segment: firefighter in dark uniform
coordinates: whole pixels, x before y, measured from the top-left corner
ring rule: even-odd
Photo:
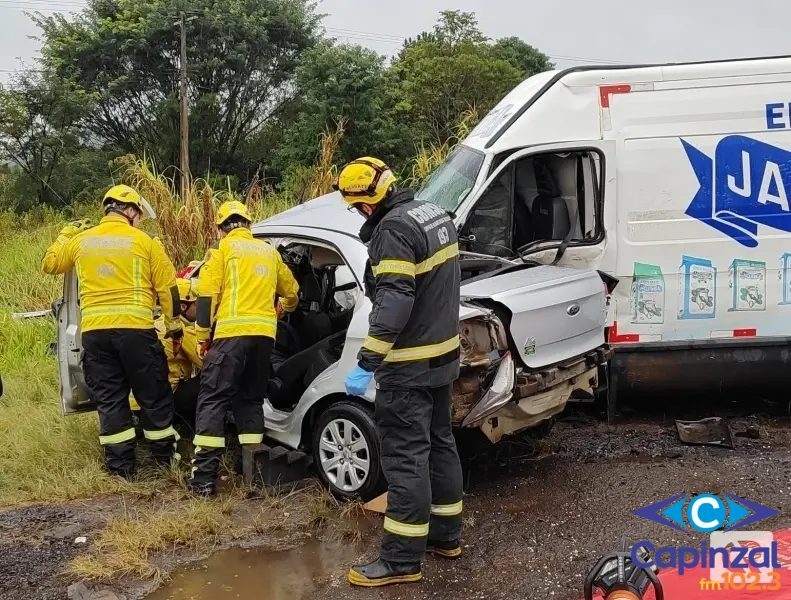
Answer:
[[[346,385],[349,395],[364,395],[373,377],[376,381],[375,415],[381,441],[381,462],[388,485],[388,503],[384,525],[385,532],[378,560],[366,565],[353,567],[347,576],[351,584],[368,587],[421,580],[421,562],[426,551],[452,559],[461,555],[459,540],[462,526],[462,472],[451,428],[452,383],[459,374],[459,349],[458,322],[460,289],[459,248],[455,226],[449,215],[438,206],[416,200],[412,191],[395,189],[396,177],[382,161],[368,157],[353,161],[340,172],[337,185],[345,202],[367,218],[359,236],[368,245],[369,261],[366,273],[366,293],[372,301],[368,335],[358,356],[358,365],[348,376]]]

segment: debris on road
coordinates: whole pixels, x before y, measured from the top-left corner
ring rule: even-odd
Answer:
[[[36,318],[40,318],[50,316],[52,316],[52,310],[48,309],[46,310],[12,313],[11,315],[12,319],[17,320],[22,320]]]
[[[694,421],[675,421],[679,437],[682,443],[693,445],[708,445],[724,447],[733,449],[734,445],[733,434],[727,421],[720,417],[712,417]]]
[[[384,514],[387,508],[387,494],[386,492],[364,504],[364,509],[373,512]]]
[[[741,437],[756,440],[761,438],[761,434],[759,429],[756,427],[747,426],[744,430],[737,431],[733,434],[737,437]]]

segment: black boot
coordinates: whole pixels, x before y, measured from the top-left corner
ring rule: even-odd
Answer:
[[[457,540],[446,542],[428,540],[426,550],[427,553],[431,553],[444,558],[453,559],[460,558],[462,553],[461,547],[459,541]]]
[[[375,561],[365,565],[352,567],[349,572],[347,578],[352,585],[364,587],[376,587],[400,583],[419,582],[422,578],[421,563],[392,563],[378,557]]]
[[[199,483],[189,480],[186,485],[188,491],[195,496],[205,498],[213,497],[216,493],[216,489],[215,485],[206,483]]]

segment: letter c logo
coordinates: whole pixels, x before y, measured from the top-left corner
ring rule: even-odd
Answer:
[[[709,532],[714,531],[722,527],[726,522],[727,517],[725,504],[718,497],[711,495],[700,495],[692,499],[689,504],[687,510],[687,518],[690,525],[695,529],[702,532]]]

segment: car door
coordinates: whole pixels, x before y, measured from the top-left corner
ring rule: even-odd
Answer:
[[[615,232],[615,183],[614,170],[608,175],[607,166],[614,153],[613,143],[606,141],[548,144],[514,152],[493,171],[482,186],[462,203],[456,212],[456,222],[460,232],[460,241],[466,250],[488,254],[513,257],[519,255],[545,264],[554,262],[559,248],[563,246],[563,258],[558,264],[609,271],[615,268],[615,235],[608,237],[607,232]],[[578,161],[579,169],[575,174],[580,186],[578,197],[585,198],[586,202],[568,202],[567,218],[578,223],[576,231],[573,224],[565,234],[552,236],[547,239],[536,239],[527,244],[516,243],[520,208],[529,216],[529,208],[520,205],[519,192],[524,191],[520,179],[520,166],[540,158],[551,157],[559,161],[575,155],[586,158]],[[525,192],[533,205],[542,194],[541,185],[534,181],[535,193]],[[574,195],[574,190],[564,189],[553,194],[570,198]]]
[[[55,307],[55,314],[57,321],[57,354],[61,394],[61,407],[64,415],[93,411],[97,406],[89,395],[82,368],[81,319],[79,303],[78,285],[76,273],[73,269],[64,275],[64,283],[63,298]]]

